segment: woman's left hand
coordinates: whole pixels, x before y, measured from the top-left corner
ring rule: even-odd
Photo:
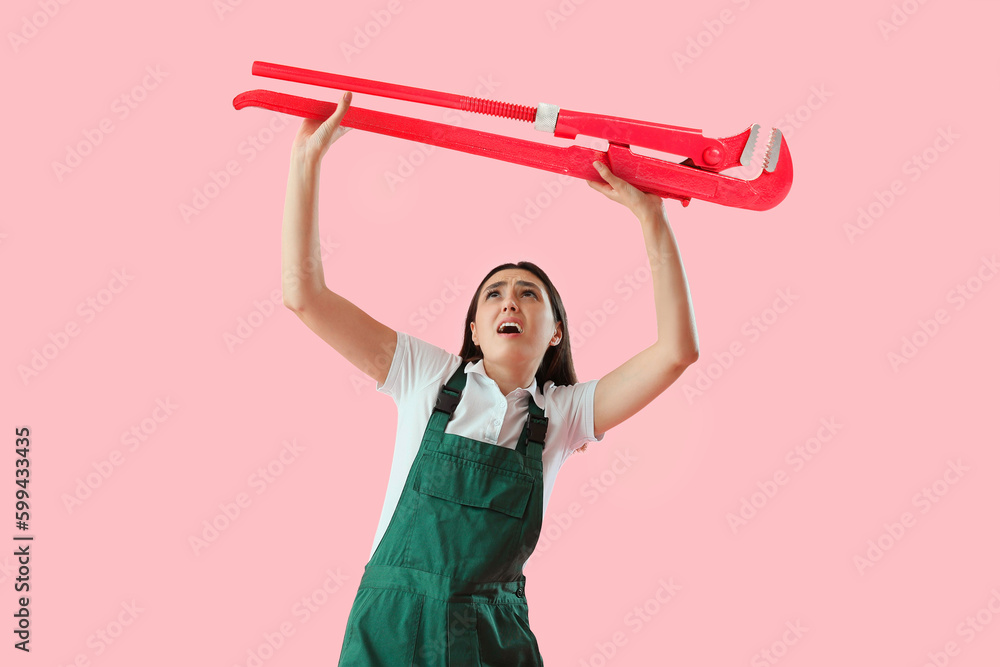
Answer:
[[[614,175],[608,167],[601,162],[595,160],[594,165],[600,175],[607,182],[603,183],[596,181],[586,180],[589,186],[605,195],[610,199],[629,208],[638,218],[642,219],[662,212],[663,201],[661,197],[650,193],[645,193],[626,181]]]

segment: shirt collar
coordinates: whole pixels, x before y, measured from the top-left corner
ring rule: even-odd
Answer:
[[[473,362],[467,362],[465,369],[466,374],[479,374],[484,382],[489,383],[493,383],[499,389],[494,380],[485,373],[483,358]],[[530,393],[537,407],[543,410],[545,409],[544,400],[544,396],[538,387],[537,378],[534,377],[530,386],[522,390]]]

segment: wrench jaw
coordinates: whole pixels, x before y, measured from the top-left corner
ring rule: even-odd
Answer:
[[[680,164],[714,172],[721,172],[732,168],[749,166],[753,158],[759,136],[760,128],[759,124],[754,123],[741,133],[727,137],[715,139],[722,148],[722,154],[714,164],[705,166],[697,164],[692,157]]]
[[[681,200],[685,207],[692,198],[732,207],[761,211],[775,207],[785,198],[791,188],[793,171],[789,149],[779,130],[772,129],[763,168],[758,176],[750,181],[692,166],[689,160],[678,164],[634,153],[626,146],[611,143],[606,154],[613,172],[646,192]],[[755,134],[755,126],[751,126],[743,133],[724,139],[743,151]]]
[[[780,149],[783,143],[783,136],[780,130],[773,127],[766,152],[764,164],[764,171],[771,173],[775,170],[778,162]]]
[[[779,129],[771,128],[762,168],[759,174],[751,180],[744,180],[730,177],[721,174],[713,175],[718,181],[718,191],[708,200],[724,205],[758,211],[768,210],[775,207],[784,200],[791,188],[793,177],[793,167],[790,152],[786,141]],[[756,134],[755,129],[759,127],[755,124],[747,131]]]
[[[740,162],[741,166],[747,166],[751,163],[757,140],[760,125],[755,123],[748,130],[749,135],[740,156]]]
[[[757,193],[757,200],[753,206],[746,206],[754,210],[767,210],[779,204],[787,195],[791,188],[793,177],[793,166],[786,140],[779,129],[772,128],[762,171],[758,177],[748,183]]]

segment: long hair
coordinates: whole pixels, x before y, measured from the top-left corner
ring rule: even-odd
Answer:
[[[572,385],[578,383],[573,362],[567,316],[560,295],[544,271],[532,262],[522,261],[515,263],[504,263],[489,271],[474,292],[467,314],[462,348],[459,353],[463,366],[470,361],[476,361],[483,358],[482,350],[473,342],[470,324],[475,321],[478,311],[479,295],[488,278],[502,269],[525,269],[536,275],[543,283],[549,295],[554,321],[562,323],[562,335],[558,344],[547,349],[535,373],[535,378],[540,390],[544,388],[545,383],[551,379],[555,385]],[[585,451],[587,445],[585,443],[577,452]]]

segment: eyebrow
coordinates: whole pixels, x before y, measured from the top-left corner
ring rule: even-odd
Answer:
[[[515,283],[516,286],[523,286],[533,288],[540,292],[541,292],[541,288],[537,285],[531,282],[520,280]],[[506,284],[504,281],[497,281],[486,287],[482,290],[481,295],[485,295],[488,291],[494,288],[502,286]]]

